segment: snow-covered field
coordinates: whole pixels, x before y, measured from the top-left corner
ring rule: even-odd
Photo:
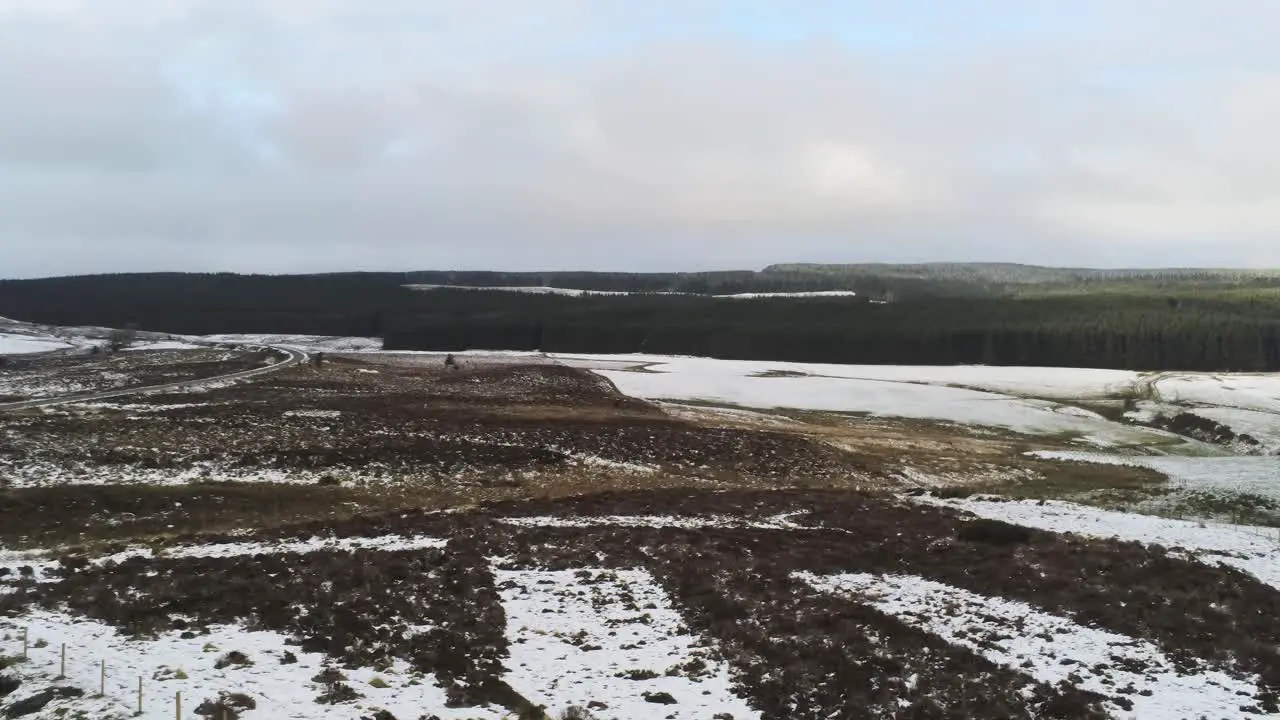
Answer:
[[[1155,380],[1154,387],[1162,401],[1168,403],[1226,408],[1235,408],[1268,412],[1280,412],[1280,374],[1263,375],[1255,374],[1216,374],[1168,373]]]
[[[1180,554],[1204,563],[1235,567],[1280,590],[1280,529],[1169,519],[1107,510],[1061,501],[1018,501],[978,497],[944,500],[922,495],[916,501],[964,510],[983,517],[1058,533],[1074,533],[1084,536],[1119,539],[1176,548]]]
[[[69,349],[73,346],[57,338],[0,333],[0,355],[14,355],[40,353]]]
[[[1076,436],[1090,446],[1158,446],[1202,453],[1214,451],[1200,443],[1185,441],[1165,432],[1113,422],[1089,410],[1046,398],[1098,399],[1123,390],[1137,377],[1132,372],[1033,368],[860,366],[822,365],[648,356],[552,356],[574,366],[590,368],[610,379],[625,394],[654,400],[699,401],[762,409],[786,408],[854,413],[929,420],[1004,429],[1027,434]],[[1019,397],[1011,392],[1032,392],[1041,397]],[[631,370],[620,367],[622,362],[632,362]]]
[[[701,719],[728,713],[736,719],[760,716],[732,692],[728,668],[715,660],[709,648],[688,632],[662,589],[647,572],[638,570],[587,570],[567,571],[497,571],[496,580],[502,591],[511,651],[507,681],[533,702],[546,705],[553,718],[572,706],[587,708],[591,702],[604,703],[600,716],[625,720],[648,720],[655,717],[655,708],[662,708],[662,717]],[[670,704],[664,703],[661,693],[670,697]]]
[[[723,360],[717,359],[637,354],[611,355],[551,353],[551,357],[570,365],[608,370],[643,367],[652,372],[746,375],[769,373],[791,373],[800,376],[936,385],[1047,399],[1066,400],[1104,399],[1130,392],[1143,376],[1137,372],[1118,370],[1031,367],[863,365]]]
[[[1280,374],[1163,373],[1150,382],[1152,400],[1139,403],[1137,417],[1159,414],[1169,417],[1181,412],[1188,412],[1224,425],[1237,434],[1247,434],[1261,443],[1262,451],[1269,454],[1280,454]]]
[[[1271,456],[1217,457],[1198,457],[1123,455],[1094,452],[1060,451],[1040,451],[1032,454],[1042,458],[1103,464],[1145,467],[1164,474],[1172,485],[1185,489],[1219,491],[1236,494],[1251,494],[1280,500],[1280,457]]]
[[[17,355],[61,351],[82,352],[106,343],[112,332],[110,328],[91,326],[53,326],[22,322],[0,317],[0,355]],[[186,349],[198,347],[181,338],[162,333],[136,332],[136,342],[140,349]]]
[[[1228,427],[1237,434],[1246,434],[1259,441],[1267,454],[1280,454],[1280,403],[1277,403],[1272,411],[1251,410],[1232,407],[1195,407],[1188,410],[1196,415],[1207,418]]]
[[[149,720],[170,720],[177,716],[178,693],[182,696],[181,718],[191,718],[200,703],[224,692],[244,693],[256,703],[247,716],[266,719],[349,720],[357,713],[386,709],[398,717],[413,718],[428,710],[442,720],[497,720],[503,713],[487,708],[448,709],[444,690],[430,678],[413,673],[403,661],[380,673],[370,668],[342,668],[347,683],[364,696],[354,704],[325,705],[314,702],[324,686],[312,679],[330,664],[325,657],[287,644],[285,635],[233,626],[212,627],[209,634],[184,638],[176,631],[145,640],[128,640],[106,624],[64,613],[35,611],[21,618],[0,620],[0,625],[13,638],[24,628],[32,644],[43,642],[44,646],[30,649],[28,662],[15,666],[16,674],[34,688],[44,688],[59,673],[62,644],[67,646],[66,678],[55,683],[87,691],[85,697],[56,700],[33,718],[77,717],[75,710],[89,713],[88,717],[139,717]],[[244,654],[249,664],[233,663],[217,669],[220,660],[232,651]],[[107,678],[104,697],[94,697],[101,687],[102,662]],[[138,708],[138,682],[142,679],[142,714],[134,715]],[[21,689],[7,700],[18,701],[28,694]],[[288,663],[286,652],[297,660]]]
[[[866,602],[880,611],[979,654],[1000,665],[1012,668],[1050,685],[1065,682],[1107,697],[1108,712],[1115,718],[1140,720],[1159,718],[1237,717],[1242,704],[1257,695],[1256,678],[1238,677],[1202,665],[1189,673],[1184,662],[1174,663],[1158,647],[1138,639],[1086,627],[1070,619],[1041,612],[1024,603],[975,593],[910,575],[892,576],[850,573],[830,576],[800,575],[817,589]]]

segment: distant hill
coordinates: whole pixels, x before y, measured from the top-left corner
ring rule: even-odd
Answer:
[[[1004,284],[1030,284],[1136,280],[1229,281],[1274,278],[1280,278],[1280,269],[1182,268],[1138,268],[1116,269],[1064,268],[1008,263],[832,264],[773,264],[763,269],[762,274],[805,274],[856,279],[869,277]]]

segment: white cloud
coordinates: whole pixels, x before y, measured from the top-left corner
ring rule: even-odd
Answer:
[[[3,276],[158,268],[266,270],[451,267],[745,267],[774,261],[971,259],[1094,264],[1270,263],[1280,232],[1280,85],[1266,28],[1280,25],[1280,8],[1267,1],[1240,0],[1221,13],[1193,1],[977,2],[964,13],[920,13],[934,3],[885,3],[856,17],[839,3],[816,2],[796,17],[802,39],[786,44],[751,39],[738,2],[445,0],[362,3],[351,0],[0,0],[0,252]],[[1153,259],[1150,247],[1163,242],[1171,250]],[[895,39],[880,44],[869,27]]]

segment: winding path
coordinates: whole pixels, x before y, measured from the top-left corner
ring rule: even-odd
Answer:
[[[244,370],[218,376],[153,385],[119,388],[103,391],[28,400],[0,404],[0,412],[94,401],[130,395],[170,390],[177,390],[220,382],[240,380],[276,372],[304,362],[310,357],[307,352],[298,349],[280,346],[263,346],[268,349],[287,355],[286,359],[271,365]]]

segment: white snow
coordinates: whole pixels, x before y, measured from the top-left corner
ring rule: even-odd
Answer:
[[[409,289],[422,291],[443,290],[455,290],[505,292],[528,294],[561,295],[561,296],[578,297],[594,295],[615,296],[633,294],[628,292],[616,291],[604,291],[586,290],[545,286],[474,286],[452,285],[412,284],[404,286]]]
[[[757,299],[780,298],[814,298],[837,297],[855,297],[859,293],[849,290],[834,290],[828,291],[788,292],[750,292],[730,294],[712,295],[711,297],[726,299]]]
[[[134,343],[124,350],[129,351],[159,351],[192,350],[203,349],[208,346],[182,340],[160,340],[158,341],[139,341]]]
[[[307,553],[325,551],[349,552],[356,550],[367,550],[391,552],[441,548],[447,545],[447,539],[425,536],[387,535],[383,536],[346,538],[342,539],[315,537],[304,540],[294,540],[270,542],[218,543],[173,546],[162,549],[159,556],[165,558],[222,558],[248,556],[263,554]],[[95,559],[93,563],[100,565],[110,562],[122,562],[135,557],[155,557],[156,553],[149,548],[138,547],[124,550],[114,554]]]
[[[590,701],[603,701],[610,707],[600,715],[621,720],[647,720],[664,717],[704,720],[718,713],[729,713],[737,720],[760,716],[734,694],[727,667],[711,658],[706,646],[687,632],[665,593],[647,572],[640,570],[580,570],[576,571],[496,571],[496,582],[502,592],[511,651],[506,682],[534,702],[546,705],[552,718],[570,706],[586,707]],[[697,659],[707,665],[701,673],[666,676],[668,670]],[[644,700],[645,693],[667,692],[678,701],[673,705],[657,705]],[[615,675],[635,671],[658,675],[648,679],[629,679]]]
[[[175,717],[175,694],[182,693],[182,718],[192,718],[197,704],[224,691],[247,693],[258,706],[242,715],[247,720],[349,720],[383,707],[399,717],[412,718],[431,713],[445,720],[497,720],[503,714],[492,708],[445,708],[445,693],[430,676],[414,678],[405,662],[397,661],[391,671],[378,673],[369,668],[343,669],[351,686],[366,697],[349,704],[323,705],[314,701],[324,688],[311,680],[325,665],[325,657],[288,646],[284,635],[232,626],[213,626],[210,634],[184,640],[174,631],[149,640],[128,640],[103,623],[62,613],[37,611],[21,617],[0,620],[0,626],[14,634],[26,627],[32,642],[43,640],[49,646],[29,649],[29,661],[15,666],[12,671],[34,688],[48,687],[58,673],[62,643],[67,645],[67,678],[55,684],[75,686],[87,691],[84,698],[57,701],[32,718],[39,720],[66,716],[78,709],[98,718],[110,712],[125,718],[136,710],[138,679],[143,679],[143,720],[170,720]],[[214,669],[216,661],[230,650],[245,653],[254,665]],[[105,698],[92,697],[99,691],[100,664],[106,660],[107,685]],[[164,670],[185,672],[187,679],[156,679]],[[292,664],[280,664],[285,651],[293,652],[299,661]],[[390,686],[382,689],[370,684],[376,676]],[[20,691],[8,700],[20,700],[27,693]]]
[[[1119,370],[1041,367],[1003,367],[979,365],[936,366],[884,365],[859,365],[731,360],[638,354],[611,355],[551,353],[551,357],[582,367],[616,370],[652,365],[651,370],[671,372],[708,372],[718,365],[724,374],[749,375],[773,372],[785,372],[818,377],[855,379],[946,386],[1037,398],[1061,400],[1105,399],[1129,393],[1144,376],[1133,371]]]
[[[391,469],[375,465],[360,467],[278,468],[255,466],[240,466],[233,462],[224,460],[198,461],[186,467],[168,468],[149,468],[136,465],[118,465],[106,467],[90,461],[64,457],[50,460],[0,457],[0,472],[12,488],[43,487],[62,485],[142,485],[171,486],[202,482],[312,484],[336,477],[344,485],[414,483],[422,480],[422,471],[413,468]],[[173,455],[177,459],[182,460],[182,455]]]
[[[41,550],[23,551],[7,551],[0,547],[0,570],[8,571],[0,575],[0,594],[11,591],[11,584],[28,578],[37,582],[53,582],[60,579],[53,575],[60,567],[60,562],[48,559],[47,552]],[[22,568],[30,568],[32,574],[25,579],[22,574]],[[0,655],[6,654],[1,649]]]
[[[1183,489],[1222,491],[1233,493],[1246,493],[1280,500],[1280,456],[1200,457],[1125,455],[1108,453],[1069,451],[1036,451],[1028,454],[1047,459],[1150,468],[1167,476],[1172,485]]]
[[[205,336],[194,336],[188,339],[212,343],[235,345],[268,345],[285,347],[310,352],[372,351],[381,349],[382,342],[381,338],[278,334],[217,334]]]
[[[1280,375],[1169,373],[1158,378],[1153,385],[1161,402],[1254,410],[1266,412],[1280,412]]]
[[[709,294],[673,292],[669,291],[645,292],[587,290],[546,286],[473,286],[422,284],[409,284],[406,288],[419,291],[448,290],[503,292],[530,294],[557,295],[571,297],[599,296],[652,295],[672,295],[726,299],[745,299],[827,297],[852,297],[858,294],[853,291],[845,290],[798,292],[751,292],[728,294]]]
[[[624,462],[616,461],[594,455],[568,452],[554,447],[547,447],[550,451],[563,453],[570,460],[583,466],[616,471],[649,475],[660,471],[659,467],[648,464]]]
[[[41,353],[68,349],[73,346],[57,338],[3,333],[0,337],[0,355],[11,355]]]
[[[285,411],[282,415],[286,417],[325,418],[330,419],[340,417],[342,413],[340,410],[328,409],[300,409]]]
[[[500,523],[528,527],[566,527],[577,528],[600,527],[638,527],[692,529],[743,527],[761,529],[798,529],[788,519],[791,514],[784,514],[765,519],[751,520],[741,516],[719,515],[687,516],[657,515],[559,516],[506,517],[497,519]]]
[[[670,416],[699,421],[713,420],[779,427],[794,426],[800,423],[786,416],[739,408],[689,405],[667,402],[658,402],[657,404]]]
[[[1239,454],[1280,454],[1280,405],[1269,411],[1231,407],[1190,404],[1175,404],[1170,402],[1142,400],[1136,403],[1135,409],[1126,412],[1125,416],[1137,423],[1153,423],[1163,418],[1172,418],[1182,413],[1189,413],[1226,426],[1238,435],[1246,434],[1258,441],[1261,445],[1249,445],[1237,441],[1229,446]],[[1258,398],[1245,398],[1242,402],[1246,404],[1255,402]]]
[[[800,575],[820,591],[854,597],[891,616],[995,662],[1049,684],[1064,682],[1109,697],[1108,710],[1114,717],[1125,719],[1213,717],[1239,717],[1241,706],[1257,695],[1256,678],[1236,677],[1203,665],[1191,674],[1180,673],[1158,647],[1146,641],[1077,624],[1070,619],[1042,612],[1027,604],[998,597],[985,596],[913,576],[892,576],[851,573],[831,576]],[[1128,711],[1113,701],[1123,696],[1134,704]],[[1133,671],[1133,662],[1146,669]],[[1120,694],[1117,690],[1130,688],[1132,692]],[[1067,680],[1073,673],[1082,680]]]
[[[1280,590],[1280,529],[1220,523],[1207,523],[1163,518],[1101,509],[1062,501],[1002,500],[980,497],[945,500],[926,496],[911,499],[919,502],[964,510],[983,517],[1058,533],[1074,533],[1084,536],[1115,539],[1160,545],[1176,550],[1181,556],[1211,565],[1227,565],[1248,573]]]
[[[1237,434],[1248,434],[1261,443],[1264,452],[1271,454],[1280,453],[1280,409],[1269,411],[1254,410],[1231,407],[1187,407],[1185,411],[1210,419],[1228,427]]]
[[[444,547],[447,543],[447,539],[425,536],[384,535],[386,536],[345,538],[341,539],[314,537],[306,540],[269,543],[250,542],[246,543],[229,543],[171,547],[162,552],[164,556],[177,558],[194,557],[206,558],[239,556],[260,554],[305,553],[324,551],[372,550],[390,552],[417,550]]]
[[[859,413],[881,416],[922,419],[1000,428],[1028,434],[1076,436],[1094,446],[1133,445],[1200,446],[1167,433],[1115,423],[1089,411],[1045,399],[1029,398],[951,385],[968,383],[1013,389],[1038,387],[1041,395],[1074,396],[1100,396],[1113,391],[1137,376],[1128,372],[1037,368],[1018,368],[863,366],[822,365],[649,356],[555,356],[559,359],[572,360],[581,365],[596,359],[609,364],[595,371],[613,381],[624,394],[654,400],[693,400],[762,409],[786,408]],[[616,369],[620,360],[634,361],[643,372]]]
[[[99,567],[111,563],[122,563],[134,558],[224,558],[271,554],[326,552],[351,552],[357,550],[366,550],[388,552],[411,551],[446,547],[448,539],[426,536],[385,535],[372,537],[334,538],[314,537],[304,540],[291,540],[271,542],[238,542],[172,546],[164,548],[159,552],[147,547],[130,547],[118,552],[92,559],[91,563]],[[21,579],[21,567],[32,568],[32,577],[38,582],[54,582],[59,579],[55,573],[62,567],[59,561],[50,559],[51,552],[47,550],[7,551],[0,547],[0,569],[9,570],[8,574],[0,576],[0,592],[4,592],[5,587]]]

